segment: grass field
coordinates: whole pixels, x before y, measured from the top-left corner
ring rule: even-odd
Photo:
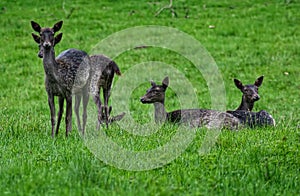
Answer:
[[[300,111],[299,107],[300,95],[300,50],[300,2],[295,0],[247,1],[232,0],[194,1],[174,0],[173,5],[178,16],[173,18],[170,11],[166,10],[156,17],[154,15],[160,8],[168,4],[168,0],[160,1],[93,1],[71,0],[59,1],[38,1],[33,3],[29,0],[17,1],[1,0],[0,5],[1,26],[0,53],[0,195],[179,195],[300,195]],[[41,59],[37,57],[38,48],[31,36],[32,30],[30,24],[31,19],[45,26],[51,26],[59,20],[63,20],[63,39],[55,48],[57,54],[68,48],[77,48],[90,52],[97,43],[116,32],[129,28],[146,25],[166,26],[175,28],[198,40],[214,59],[224,82],[226,94],[226,109],[236,109],[241,102],[241,92],[234,86],[233,78],[237,78],[246,83],[253,83],[257,77],[264,74],[265,78],[259,92],[262,99],[255,104],[255,112],[264,109],[273,115],[278,125],[274,128],[245,129],[238,132],[225,131],[221,133],[207,154],[198,154],[208,130],[197,129],[193,140],[182,154],[173,161],[158,168],[144,171],[131,171],[118,168],[99,159],[85,144],[76,129],[75,116],[73,115],[73,130],[68,138],[64,137],[65,123],[62,122],[59,135],[55,138],[51,138],[50,116],[44,84],[44,72]],[[172,65],[190,82],[197,97],[199,107],[211,109],[212,105],[209,89],[201,72],[189,61],[176,52],[152,47],[139,50],[127,50],[115,58],[125,78],[133,66],[144,62],[157,61]],[[123,130],[116,124],[107,129],[100,129],[121,147],[137,151],[148,151],[169,142],[176,132],[176,127],[166,125],[157,132],[149,136],[142,137]],[[139,100],[149,86],[150,74],[143,77],[144,83],[138,85],[129,96],[130,114],[136,122],[143,124],[150,122],[149,118],[153,118],[153,109],[151,105],[142,105]],[[178,109],[179,105],[175,90],[169,89],[167,93],[166,107],[168,111]],[[112,97],[111,103],[117,112],[117,106]],[[170,76],[170,82],[176,82],[176,78]],[[133,81],[139,79],[138,71]],[[115,77],[115,83],[122,79]],[[163,79],[155,78],[156,83]],[[89,107],[95,106],[91,101]]]

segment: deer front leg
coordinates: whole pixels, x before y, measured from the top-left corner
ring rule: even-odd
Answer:
[[[54,134],[58,135],[58,133],[60,125],[63,112],[64,99],[63,97],[59,97],[59,105],[58,118],[56,128],[56,133]]]
[[[54,137],[55,120],[55,107],[54,100],[54,96],[49,93],[48,94],[48,104],[50,109],[51,121],[52,133],[51,131],[52,137]]]
[[[80,131],[82,131],[81,126],[81,124],[79,114],[79,109],[81,100],[81,96],[80,94],[76,94],[75,97],[75,103],[74,108],[76,116],[78,129]]]
[[[66,137],[67,137],[69,132],[72,128],[72,96],[67,96],[66,99],[66,117],[65,121],[66,125]]]

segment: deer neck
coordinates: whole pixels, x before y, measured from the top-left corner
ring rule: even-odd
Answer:
[[[54,78],[57,78],[58,73],[57,71],[58,65],[55,59],[55,54],[54,47],[49,48],[51,49],[46,49],[44,48],[43,54],[43,58],[44,70],[47,76],[54,76]]]
[[[250,101],[247,101],[245,97],[243,95],[241,103],[237,110],[239,110],[252,111],[252,110],[254,106],[254,102]]]
[[[155,122],[158,123],[162,123],[166,120],[167,114],[166,110],[165,109],[163,101],[162,103],[160,102],[156,102],[155,104],[154,102],[155,114]]]

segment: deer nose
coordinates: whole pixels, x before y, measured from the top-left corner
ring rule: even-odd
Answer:
[[[258,95],[254,95],[253,99],[254,101],[258,101],[260,98],[261,97],[257,94]]]
[[[47,48],[47,47],[51,47],[51,43],[49,42],[45,42],[44,41],[43,46]]]
[[[43,54],[39,52],[38,55],[39,58],[43,58]]]
[[[140,100],[142,103],[146,103],[147,101],[148,100],[144,97],[141,97]]]

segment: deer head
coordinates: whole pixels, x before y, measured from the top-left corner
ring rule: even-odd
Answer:
[[[243,94],[244,98],[245,96],[246,101],[252,101],[252,102],[256,101],[260,99],[260,97],[258,93],[258,89],[261,85],[263,81],[263,77],[265,76],[260,76],[259,79],[258,77],[254,83],[254,84],[243,85],[242,82],[237,79],[234,79],[234,82],[237,88],[240,89]]]
[[[243,94],[242,101],[241,105],[239,106],[238,110],[247,110],[251,111],[253,108],[254,102],[259,100],[260,98],[259,94],[258,93],[258,89],[261,85],[263,81],[264,76],[260,76],[259,79],[258,77],[254,83],[254,84],[243,85],[242,82],[237,79],[234,79],[234,82],[237,88],[240,89]]]
[[[34,30],[40,34],[38,35],[32,33],[32,36],[34,40],[38,45],[39,43],[39,53],[38,55],[41,59],[42,57],[42,53],[43,47],[48,48],[52,46],[54,47],[57,44],[61,41],[62,37],[62,33],[61,33],[54,37],[55,33],[59,31],[61,29],[63,22],[64,21],[60,21],[55,24],[54,25],[52,28],[47,27],[43,28],[37,23],[33,21],[31,21],[31,25],[33,29]]]
[[[157,85],[155,82],[151,81],[151,88],[147,90],[145,95],[139,99],[141,100],[140,101],[145,104],[146,103],[154,103],[158,102],[160,103],[164,103],[165,97],[165,92],[169,84],[169,78],[167,77],[165,77],[162,82],[162,85]]]

